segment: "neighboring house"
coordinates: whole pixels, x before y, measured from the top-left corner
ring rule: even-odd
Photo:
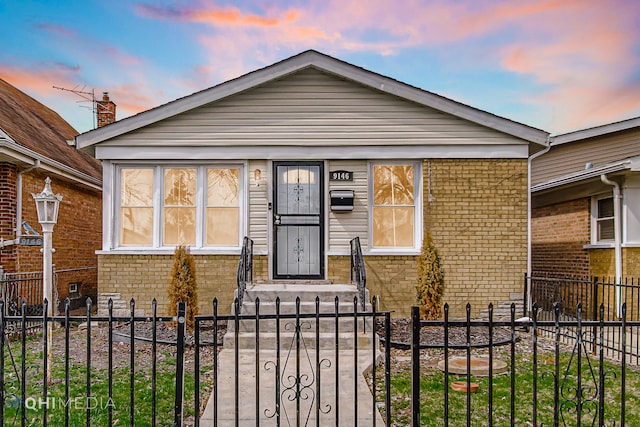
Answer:
[[[43,232],[38,222],[32,193],[40,193],[43,189],[46,176],[51,178],[53,191],[63,196],[52,240],[55,251],[52,258],[57,272],[59,297],[61,301],[68,296],[68,284],[73,283],[77,290],[71,297],[97,295],[97,258],[94,252],[101,247],[101,165],[95,159],[71,145],[78,132],[56,113],[0,78],[0,272],[6,273],[31,272],[41,272],[43,265],[40,246],[26,246],[21,243],[21,236]]]
[[[365,258],[368,288],[381,299],[382,307],[406,315],[415,302],[416,262],[425,230],[430,229],[446,270],[446,300],[452,304],[452,314],[463,315],[468,300],[476,313],[490,302],[509,299],[511,292],[523,292],[522,276],[527,268],[528,156],[546,147],[548,133],[491,114],[414,87],[314,51],[307,51],[278,63],[76,137],[77,146],[103,161],[104,198],[102,250],[98,252],[100,294],[105,297],[135,298],[139,309],[148,313],[151,299],[157,297],[161,311],[166,311],[166,292],[175,245],[186,244],[196,258],[200,311],[211,312],[212,297],[219,298],[221,312],[230,309],[243,235],[254,239],[254,278],[268,280],[305,279],[311,287],[315,281],[348,282],[350,277],[350,239],[360,236]]]
[[[532,160],[532,269],[534,273],[547,273],[586,277],[593,276],[611,278],[640,278],[640,117],[556,136],[551,139],[550,151]]]

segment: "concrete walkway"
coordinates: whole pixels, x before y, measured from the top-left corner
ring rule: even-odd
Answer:
[[[385,425],[376,407],[365,377],[374,364],[374,359],[380,357],[377,342],[370,327],[366,329],[349,327],[349,320],[345,318],[339,322],[338,352],[336,348],[335,323],[321,322],[321,333],[317,344],[315,340],[315,322],[302,321],[297,335],[290,320],[281,322],[280,351],[276,352],[275,337],[273,326],[265,333],[261,322],[259,353],[255,349],[255,333],[250,321],[240,327],[242,337],[238,340],[237,363],[233,328],[226,333],[224,349],[219,354],[217,406],[212,392],[199,425],[212,426],[216,417],[218,426],[236,426],[236,413],[239,426],[383,426]],[[262,314],[266,299],[260,298]],[[376,374],[380,381],[383,374],[379,369]],[[344,301],[354,298],[350,295],[344,295]]]

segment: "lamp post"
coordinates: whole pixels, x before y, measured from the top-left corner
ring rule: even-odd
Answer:
[[[36,203],[38,221],[41,225],[43,234],[43,297],[48,300],[47,316],[51,318],[54,304],[53,298],[52,255],[54,251],[52,247],[52,235],[53,229],[57,221],[59,206],[63,196],[54,194],[51,188],[51,180],[47,176],[43,191],[37,194],[31,193]],[[47,382],[51,384],[51,342],[52,324],[48,321],[47,328]]]

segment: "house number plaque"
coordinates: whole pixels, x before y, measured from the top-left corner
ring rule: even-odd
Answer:
[[[353,181],[353,172],[351,171],[340,170],[336,171],[331,171],[330,174],[330,180],[333,181]]]

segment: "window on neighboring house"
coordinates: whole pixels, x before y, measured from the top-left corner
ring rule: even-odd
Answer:
[[[241,180],[241,166],[233,167],[204,166],[196,167],[121,167],[120,172],[120,191],[119,246],[134,247],[173,247],[179,245],[185,245],[197,247],[238,247],[240,242]],[[154,198],[154,193],[160,196]]]
[[[613,241],[615,237],[614,232],[614,212],[613,197],[602,198],[596,199],[593,205],[595,211],[593,216],[595,223],[595,236],[596,242],[606,242]]]
[[[416,233],[418,225],[417,204],[418,198],[417,171],[419,164],[412,162],[392,164],[373,163],[371,167],[371,188],[372,194],[370,198],[371,208],[371,246],[375,249],[412,249],[416,247]]]

